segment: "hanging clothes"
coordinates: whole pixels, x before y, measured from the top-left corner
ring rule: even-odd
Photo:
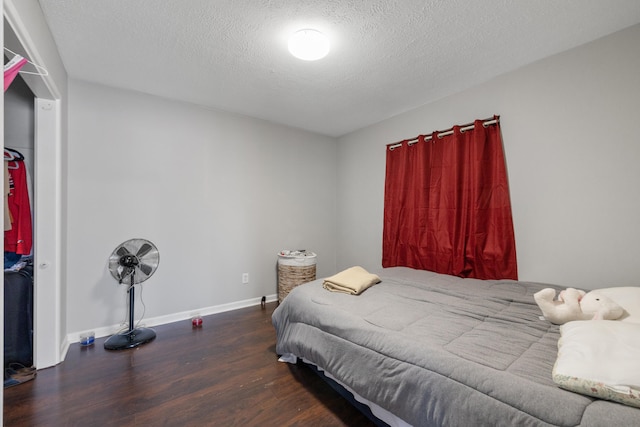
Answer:
[[[29,193],[28,189],[26,168],[24,162],[20,160],[14,160],[9,163],[7,167],[9,174],[9,193],[7,198],[7,202],[11,219],[11,230],[5,230],[5,241],[4,248],[5,252],[13,252],[20,255],[30,255],[32,248],[32,220]]]
[[[8,88],[11,84],[17,75],[20,70],[28,61],[28,60],[17,54],[14,58],[4,65],[4,91],[6,92]]]

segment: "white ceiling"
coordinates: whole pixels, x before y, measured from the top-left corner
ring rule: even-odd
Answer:
[[[628,0],[305,0],[39,0],[70,77],[188,102],[258,118],[332,136],[342,135],[473,86],[542,58],[588,42],[640,22],[640,0]],[[325,59],[315,62],[297,60],[287,52],[287,36],[296,30],[311,27],[327,33],[333,46]]]

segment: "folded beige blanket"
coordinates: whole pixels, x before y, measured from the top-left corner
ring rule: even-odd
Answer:
[[[359,266],[354,266],[325,279],[322,286],[329,291],[346,293],[354,295],[358,295],[371,286],[381,281],[377,275],[369,273],[363,268]]]

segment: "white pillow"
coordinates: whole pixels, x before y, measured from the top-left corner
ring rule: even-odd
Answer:
[[[638,366],[640,359],[640,324],[622,322],[614,320],[570,321],[560,327],[561,337],[558,343],[558,356],[552,372],[553,381],[562,388],[579,393],[617,402],[640,408],[640,370]]]
[[[615,287],[611,288],[606,288],[598,289],[595,291],[610,298],[624,309],[626,313],[620,318],[617,320],[627,322],[640,323],[640,287]]]

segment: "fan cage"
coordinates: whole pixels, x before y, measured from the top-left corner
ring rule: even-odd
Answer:
[[[153,275],[159,264],[159,252],[156,246],[148,240],[137,238],[125,241],[116,247],[109,259],[109,270],[114,278],[121,284],[135,285],[143,282]],[[121,261],[123,257],[130,255],[135,256],[135,267],[122,266]]]

